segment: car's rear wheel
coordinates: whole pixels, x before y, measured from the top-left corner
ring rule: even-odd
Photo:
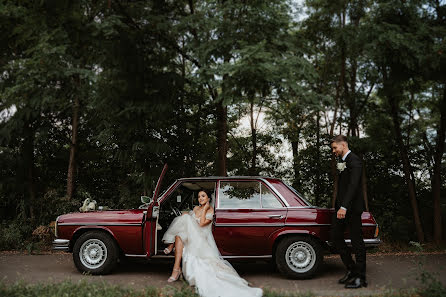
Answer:
[[[277,267],[280,272],[290,278],[301,279],[311,278],[317,271],[321,264],[323,259],[322,248],[320,244],[314,238],[303,236],[292,236],[284,239],[277,246],[275,258]]]
[[[75,265],[79,271],[94,274],[106,274],[111,272],[116,265],[118,260],[119,254],[118,248],[113,238],[104,232],[98,231],[89,231],[80,236],[73,246],[73,258]]]

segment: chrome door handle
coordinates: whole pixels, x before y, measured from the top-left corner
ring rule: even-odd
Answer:
[[[270,215],[267,217],[271,218],[275,218],[282,219],[283,217],[283,215]]]

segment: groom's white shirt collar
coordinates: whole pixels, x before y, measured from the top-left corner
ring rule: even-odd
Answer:
[[[342,161],[345,161],[346,158],[351,151],[352,150],[348,150],[348,152],[342,157]]]

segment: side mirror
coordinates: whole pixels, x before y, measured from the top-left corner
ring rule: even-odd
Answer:
[[[149,204],[153,201],[151,197],[147,196],[141,196],[140,198],[142,203],[145,204]]]

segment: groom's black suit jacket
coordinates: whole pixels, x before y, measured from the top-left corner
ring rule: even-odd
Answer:
[[[364,203],[361,179],[363,167],[362,166],[362,162],[360,158],[352,152],[350,152],[345,159],[346,167],[339,175],[338,184],[338,190],[336,200],[336,210],[338,210],[341,206],[346,208],[347,212],[354,213],[362,213],[364,210]]]

